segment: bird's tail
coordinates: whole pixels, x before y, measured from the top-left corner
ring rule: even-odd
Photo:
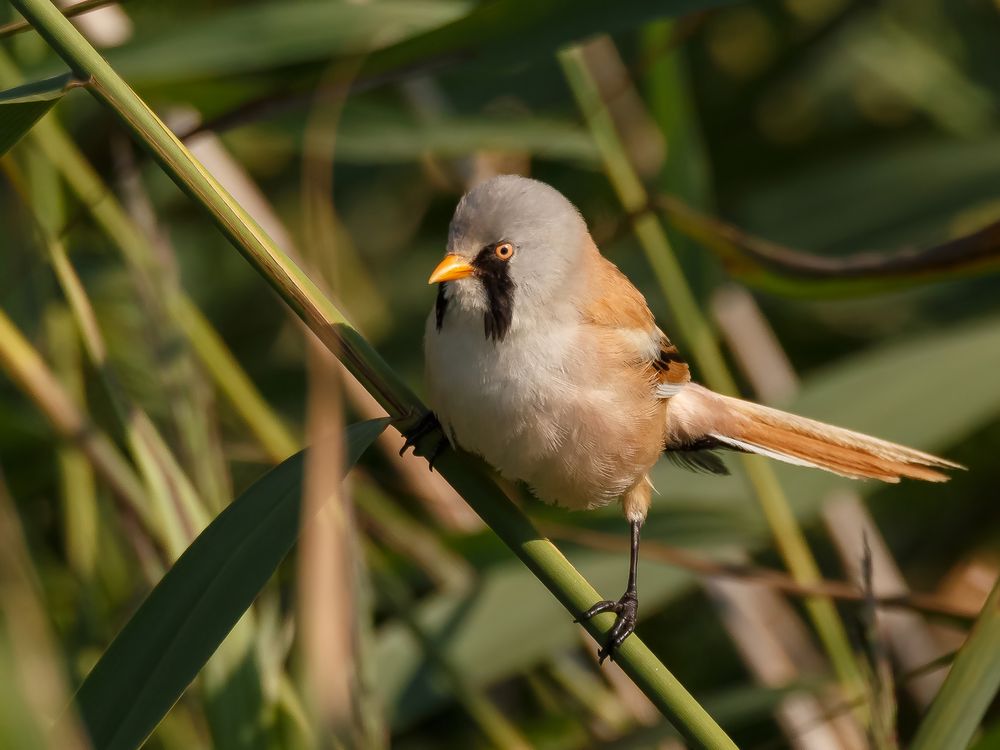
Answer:
[[[940,469],[962,469],[961,465],[920,451],[866,435],[742,400],[720,395],[695,384],[690,384],[668,401],[668,447],[671,439],[709,441],[720,446],[766,456],[790,463],[822,469],[851,478],[871,478],[894,483],[904,477],[936,482],[948,481],[949,476]]]

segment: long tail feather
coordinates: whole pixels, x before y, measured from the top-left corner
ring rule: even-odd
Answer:
[[[818,468],[852,478],[872,478],[894,483],[905,477],[936,482],[948,481],[949,476],[940,469],[962,469],[961,465],[933,455],[873,437],[742,400],[717,394],[691,383],[668,403],[668,442],[674,436],[689,439],[698,433],[734,449],[767,456],[790,463]]]

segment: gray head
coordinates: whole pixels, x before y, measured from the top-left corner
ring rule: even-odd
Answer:
[[[438,323],[442,325],[445,312],[453,302],[458,314],[478,314],[483,316],[486,336],[501,340],[515,322],[524,322],[545,316],[554,304],[568,296],[570,287],[581,274],[574,274],[588,245],[587,226],[576,208],[559,192],[545,183],[514,175],[504,175],[490,179],[471,190],[459,202],[450,226],[446,257],[431,276],[431,282],[443,282],[438,297]]]

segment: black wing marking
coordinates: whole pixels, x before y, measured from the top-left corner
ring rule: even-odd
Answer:
[[[661,332],[660,348],[657,358],[652,363],[659,386],[658,390],[662,398],[673,395],[691,379],[689,367],[668,337]]]
[[[683,468],[696,472],[729,475],[729,471],[719,455],[712,451],[719,449],[740,452],[744,452],[723,443],[714,438],[706,437],[694,441],[665,447],[664,454],[667,458]]]

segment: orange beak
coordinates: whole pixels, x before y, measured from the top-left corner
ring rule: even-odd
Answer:
[[[429,285],[447,281],[459,279],[475,274],[475,269],[465,259],[458,255],[454,254],[447,254],[434,270],[428,280]]]

